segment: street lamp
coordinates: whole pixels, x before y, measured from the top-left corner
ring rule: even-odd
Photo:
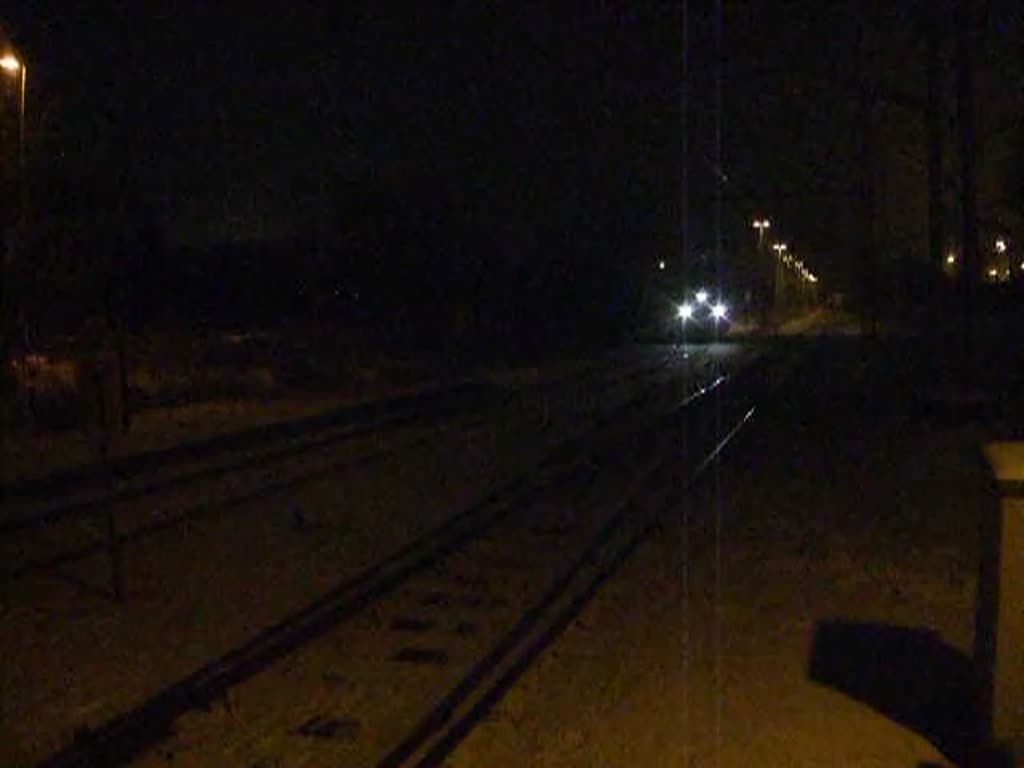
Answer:
[[[27,69],[20,59],[9,52],[0,57],[0,76],[20,77],[18,176],[18,185],[20,189],[19,220],[20,235],[17,239],[19,249],[23,240],[26,215],[25,142],[25,104]],[[9,245],[6,216],[0,224],[0,290],[4,290],[9,297],[11,292],[7,284],[7,263],[12,254],[6,251]],[[0,374],[0,383],[6,396],[9,384],[7,373],[9,349],[8,323],[6,318],[0,318],[0,364],[5,372]]]
[[[755,219],[752,224],[752,227],[758,230],[759,250],[763,245],[765,230],[770,229],[771,224],[769,219]]]
[[[762,268],[760,265],[764,264],[764,243],[765,231],[771,228],[771,222],[766,218],[761,219],[754,219],[751,226],[758,231],[758,270]],[[768,320],[769,304],[767,294],[769,290],[765,290],[764,295],[759,298],[762,325],[767,326]],[[774,292],[777,275],[773,269],[770,273],[770,289]]]
[[[27,66],[13,54],[9,53],[0,58],[0,68],[10,76],[20,76],[19,125],[19,163],[23,168],[25,159],[25,112],[26,94]]]
[[[997,268],[1004,271],[1004,279],[1009,280],[1012,275],[1012,262],[1011,258],[1008,254],[1009,247],[1006,239],[1000,236],[995,239],[994,244],[994,249],[997,256],[996,264]]]
[[[784,289],[784,284],[785,277],[783,269],[783,263],[788,247],[786,243],[778,242],[772,244],[772,249],[776,252],[774,298],[775,307],[777,312],[781,311]]]

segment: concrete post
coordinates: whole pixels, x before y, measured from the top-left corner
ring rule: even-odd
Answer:
[[[1024,755],[1024,442],[996,442],[986,445],[985,454],[999,485],[1001,501],[998,518],[983,526],[983,552],[978,593],[978,609],[975,646],[975,661],[980,674],[982,718],[992,744],[1010,753],[1019,761]]]

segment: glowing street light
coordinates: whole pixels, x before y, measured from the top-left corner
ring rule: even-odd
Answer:
[[[759,251],[763,246],[764,236],[766,230],[770,229],[772,223],[767,219],[755,219],[752,223],[752,227],[758,230],[758,237]]]
[[[765,232],[771,228],[771,223],[769,219],[765,218],[753,219],[752,226],[758,233],[758,249],[757,251],[759,264],[764,262],[764,244]],[[778,278],[778,264],[774,263],[771,279],[771,289],[773,294],[777,293]],[[769,307],[765,300],[761,306],[762,322],[767,325]]]
[[[777,313],[781,309],[784,292],[784,286],[785,276],[783,268],[784,255],[788,247],[787,244],[780,242],[772,243],[772,249],[776,252],[776,257],[774,273],[774,306]]]
[[[0,68],[10,76],[20,76],[19,127],[19,162],[24,167],[25,147],[25,114],[27,66],[11,52],[0,57]]]
[[[688,302],[679,306],[677,312],[679,318],[684,321],[691,319],[694,313],[694,306]]]
[[[995,241],[995,251],[1000,254],[1006,253],[1008,247],[1005,238],[997,238]]]
[[[25,115],[27,68],[16,56],[9,52],[0,57],[0,76],[5,75],[12,78],[20,76],[19,124],[18,175],[18,184],[20,197],[19,214],[19,227],[18,248],[16,252],[20,255],[21,244],[25,235],[26,212],[27,208],[26,200],[25,143]],[[2,254],[4,258],[0,258],[0,283],[4,283],[6,279],[6,254]],[[4,359],[0,360],[0,364],[8,365],[8,350],[5,342],[4,348],[0,353]],[[0,232],[0,236],[6,237],[7,232]]]
[[[699,289],[695,295],[698,302],[702,304],[707,302],[709,297],[708,291],[704,289]]]

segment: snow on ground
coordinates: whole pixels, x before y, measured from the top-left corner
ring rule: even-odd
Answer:
[[[895,375],[901,355],[869,355],[861,342],[851,341],[797,380],[797,390],[786,402],[762,410],[721,469],[717,495],[709,485],[674,515],[688,515],[687,536],[671,515],[660,535],[651,538],[450,759],[450,766],[600,766],[815,765],[916,766],[926,761],[949,765],[959,742],[955,727],[896,721],[836,687],[809,679],[812,654],[822,655],[823,622],[839,620],[873,628],[933,630],[954,656],[970,653],[978,551],[977,519],[995,504],[978,451],[987,433],[981,425],[930,423],[907,407],[916,381]],[[107,582],[103,558],[26,581],[11,598],[0,635],[0,765],[29,765],[68,741],[76,728],[100,724],[319,595],[480,495],[549,436],[535,410],[531,418],[509,417],[464,439],[451,434],[411,451],[196,521],[133,547],[127,558],[129,602],[119,607],[91,588]],[[907,670],[882,653],[883,672],[898,680]],[[721,514],[721,547],[716,558],[715,510]],[[945,669],[924,665],[929,678],[941,681]],[[295,526],[297,509],[310,525]]]
[[[104,555],[16,582],[6,590],[0,653],[0,765],[30,765],[68,743],[77,730],[100,725],[292,613],[479,498],[505,478],[525,468],[565,432],[573,410],[594,404],[570,388],[566,407],[528,402],[493,413],[485,424],[439,432],[436,439],[368,463],[351,464],[330,475],[198,518],[128,546],[125,556],[127,602],[118,606],[107,598],[108,564]],[[622,390],[604,396],[622,397]]]
[[[979,454],[986,430],[976,424],[940,426],[921,421],[907,408],[909,389],[894,389],[885,377],[869,380],[895,363],[851,342],[840,356],[802,376],[786,404],[762,409],[713,482],[667,516],[663,530],[648,541],[449,759],[450,768],[533,766],[692,768],[706,766],[888,766],[950,765],[962,755],[964,718],[953,678],[971,651],[978,555],[977,521],[996,504]],[[873,690],[861,694],[873,707],[844,692],[859,685]]]
[[[418,365],[410,364],[401,370],[401,376],[388,377],[372,367],[353,371],[349,380],[339,380],[330,388],[275,387],[257,394],[210,397],[190,397],[179,403],[145,407],[133,413],[130,431],[117,437],[112,449],[113,455],[120,456],[159,450],[188,442],[199,441],[225,434],[282,422],[294,421],[342,408],[446,386],[469,379],[441,378],[422,360]],[[0,484],[11,484],[45,476],[59,470],[88,466],[97,460],[95,449],[82,429],[13,431],[0,438]],[[524,385],[568,375],[594,364],[594,360],[579,358],[545,363],[541,366],[499,367],[477,371],[472,378],[506,386]],[[153,369],[155,361],[149,360],[147,369],[139,363],[141,370]]]
[[[481,431],[470,438],[443,438],[368,466],[353,465],[322,479],[199,519],[129,546],[125,557],[127,603],[119,607],[99,592],[107,586],[107,561],[101,556],[17,583],[4,624],[20,628],[17,634],[3,634],[4,720],[0,742],[0,764],[25,765],[66,743],[75,728],[99,724],[144,699],[156,689],[193,671],[356,573],[480,495],[510,469],[508,461],[497,461],[496,434]],[[502,434],[501,440],[522,441],[523,435]]]
[[[348,398],[327,394],[307,393],[299,395],[269,398],[219,399],[188,404],[147,409],[134,415],[131,430],[115,443],[113,454],[119,456],[153,451],[228,433],[275,423],[298,420],[350,404]],[[95,451],[86,435],[80,430],[46,431],[9,436],[2,443],[3,475],[0,482],[11,483],[44,476],[59,470],[88,466],[96,461]]]

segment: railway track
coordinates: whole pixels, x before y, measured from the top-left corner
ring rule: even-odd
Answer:
[[[473,415],[478,422],[480,412],[493,407],[549,396],[568,386],[584,393],[587,388],[608,383],[609,377],[634,378],[664,365],[667,354],[655,360],[636,360],[623,368],[608,362],[594,364],[575,374],[565,374],[505,390],[497,386],[458,384],[447,390],[404,396],[378,403],[344,409],[295,421],[269,425],[141,454],[118,457],[107,467],[89,466],[58,472],[51,476],[0,488],[8,507],[0,518],[0,535],[79,513],[92,504],[110,498],[110,474],[118,481],[117,495],[159,493],[180,484],[230,473],[251,464],[270,464],[295,456],[365,439],[411,426],[437,426],[460,416]],[[401,441],[387,450],[399,450],[405,445]],[[381,448],[376,439],[369,452]]]
[[[554,433],[573,424],[555,423],[567,413],[570,420],[584,422],[608,404],[608,393],[640,389],[669,367],[677,353],[662,351],[652,357],[646,355],[626,366],[597,365],[577,377],[561,377],[508,391],[495,403],[470,402],[464,410],[420,413],[403,412],[387,423],[327,425],[308,434],[297,434],[286,424],[281,435],[236,450],[239,441],[227,438],[225,450],[200,451],[198,460],[162,467],[136,476],[114,475],[105,487],[91,483],[54,499],[34,498],[20,508],[9,503],[0,524],[0,560],[4,565],[0,576],[8,583],[36,572],[49,570],[103,552],[111,543],[102,533],[102,517],[114,508],[118,544],[127,544],[177,525],[190,518],[219,512],[354,465],[362,466],[445,439],[462,440],[502,419],[542,423]]]
[[[660,386],[629,398],[597,425],[563,444],[535,468],[351,581],[153,697],[128,714],[92,732],[42,765],[49,766],[189,764],[264,766],[303,765],[437,766],[627,556],[656,522],[660,510],[677,499],[749,417],[760,370],[752,365],[732,378],[717,374],[686,391]],[[680,454],[680,429],[688,436],[686,454]]]

